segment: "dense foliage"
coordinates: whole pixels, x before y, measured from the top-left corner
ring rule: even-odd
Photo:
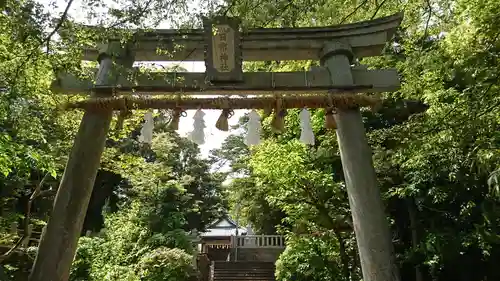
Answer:
[[[52,93],[51,84],[59,70],[84,76],[90,73],[78,59],[80,48],[117,30],[108,27],[154,27],[166,21],[175,26],[187,27],[199,24],[198,12],[242,17],[244,27],[319,26],[368,20],[402,11],[405,17],[400,29],[381,57],[364,59],[359,62],[374,68],[397,68],[401,77],[402,87],[399,91],[385,94],[384,108],[377,112],[362,111],[391,228],[402,280],[469,281],[500,280],[496,266],[500,260],[500,191],[500,97],[499,92],[500,2],[493,0],[375,0],[343,1],[339,0],[205,1],[116,0],[110,1],[82,0],[79,16],[103,28],[89,33],[68,12],[58,13],[31,0],[3,0],[0,4],[0,244],[10,247],[19,237],[10,233],[11,224],[29,222],[39,231],[46,222],[81,116],[80,112],[62,112],[57,108],[62,102],[77,98]],[[290,110],[286,118],[287,132],[278,135],[270,129],[270,117],[263,120],[263,144],[248,150],[239,134],[230,136],[220,149],[213,151],[210,159],[200,159],[197,146],[167,129],[169,112],[156,112],[155,139],[150,147],[138,143],[143,111],[126,119],[122,129],[114,117],[82,232],[92,231],[90,236],[81,238],[70,280],[185,280],[193,274],[191,233],[194,229],[203,230],[212,219],[224,211],[226,195],[232,212],[253,225],[258,233],[286,235],[288,247],[277,262],[277,280],[360,280],[361,276],[339,152],[335,133],[324,130],[324,110],[314,110],[312,116],[317,145],[306,146],[298,142],[300,131],[297,110]],[[31,249],[1,260],[0,279],[25,280],[37,249]],[[317,62],[271,62],[244,63],[248,71],[285,71],[306,69]],[[25,212],[30,197],[38,185],[42,193],[33,201],[30,216]],[[232,167],[228,173],[214,173],[210,168],[228,164]],[[225,191],[220,188],[227,176],[233,180]],[[72,0],[61,4],[61,11],[71,10]]]
[[[336,265],[340,263],[338,245],[333,237],[329,238],[307,237],[295,237],[293,236],[288,239],[287,247],[280,257],[276,265],[276,274],[277,280],[337,280],[336,277],[342,275],[340,268]]]
[[[498,1],[318,1],[276,1],[267,5],[254,5],[250,0],[237,2],[230,11],[244,18],[244,22],[251,26],[306,26],[353,22],[404,11],[405,18],[393,44],[388,46],[383,57],[363,59],[361,63],[378,68],[396,67],[401,74],[402,86],[400,91],[386,94],[384,108],[377,113],[363,112],[365,125],[374,154],[374,162],[390,219],[394,242],[403,280],[495,280],[499,278],[495,265],[500,258],[498,192],[495,173],[500,163],[499,108],[500,104],[498,56],[500,49],[498,12],[500,8]],[[317,140],[316,146],[307,147],[297,142],[300,133],[297,111],[290,111],[286,118],[287,133],[275,135],[269,128],[270,117],[264,120],[265,143],[241,156],[241,141],[229,140],[215,156],[222,161],[230,159],[234,178],[229,190],[232,206],[261,232],[273,231],[289,235],[289,246],[278,262],[278,278],[296,277],[300,280],[324,280],[324,270],[311,270],[309,259],[317,255],[322,262],[332,260],[330,270],[343,273],[330,276],[328,280],[360,280],[359,266],[352,232],[348,227],[350,220],[336,135],[324,130],[322,110],[313,112],[313,125]],[[253,70],[300,70],[310,64],[290,62],[247,63],[247,68]],[[325,244],[335,240],[331,250],[339,253],[339,259],[332,259],[329,252],[314,251],[315,244],[303,236],[322,237]],[[233,155],[221,151],[236,151]]]
[[[92,234],[81,239],[70,280],[184,280],[196,274],[192,266],[192,232],[202,230],[224,211],[224,204],[220,187],[224,178],[210,171],[212,163],[199,157],[199,150],[196,145],[167,129],[169,112],[155,112],[155,138],[151,146],[141,144],[138,140],[143,111],[124,120],[123,126],[118,126],[116,116],[113,120],[81,235]],[[2,255],[19,239],[19,235],[11,233],[12,223],[17,223],[22,229],[26,222],[34,225],[34,231],[40,232],[46,223],[81,116],[81,112],[61,112],[58,107],[65,101],[77,98],[57,94],[51,91],[51,85],[57,72],[66,71],[83,76],[89,75],[88,69],[76,59],[81,46],[88,44],[90,39],[103,37],[106,30],[94,35],[72,24],[72,19],[68,13],[56,14],[34,1],[0,1],[0,201],[0,238]],[[98,23],[106,26],[123,27],[134,25],[149,14],[153,25],[168,18],[158,15],[173,8],[182,10],[189,2],[133,1],[121,10],[114,8],[108,13],[97,15],[95,7],[106,8],[113,3],[104,4],[91,0],[83,2],[85,11],[108,20]],[[22,249],[9,256],[1,256],[1,280],[25,280],[37,250],[26,251]],[[75,37],[58,39],[57,33],[63,29],[70,30]],[[32,201],[30,213],[25,213],[31,197],[38,185],[41,191]],[[70,9],[73,1],[61,4]]]

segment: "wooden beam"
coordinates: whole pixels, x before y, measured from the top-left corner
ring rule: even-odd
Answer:
[[[328,86],[302,86],[292,87],[288,86],[262,87],[257,86],[249,87],[237,85],[211,86],[207,86],[203,89],[196,87],[189,86],[183,87],[159,86],[146,86],[138,85],[129,87],[121,86],[97,86],[93,89],[105,88],[106,89],[111,89],[115,92],[120,93],[146,93],[149,95],[159,93],[161,94],[166,93],[177,93],[185,95],[188,94],[195,95],[199,94],[208,95],[247,95],[264,94],[271,95],[274,93],[285,93],[297,95],[308,93],[349,93],[370,92],[374,85],[337,85],[336,87]]]
[[[179,108],[183,110],[196,109],[257,109],[274,108],[278,99],[274,97],[238,98],[184,98],[179,99],[175,98],[166,98],[158,99],[152,98],[130,97],[123,97],[101,98],[93,98],[86,100],[66,104],[64,109],[83,109],[87,111],[131,110],[138,109],[172,109]],[[329,107],[342,108],[365,107],[376,107],[382,102],[379,98],[374,96],[358,95],[310,95],[308,96],[293,96],[280,98],[282,108],[325,108]]]
[[[319,54],[324,42],[343,38],[351,45],[354,55],[359,58],[379,55],[386,44],[392,37],[402,20],[402,12],[390,16],[374,20],[342,25],[322,27],[294,28],[272,28],[252,29],[242,32],[241,42],[243,61],[319,60]],[[156,30],[152,32],[136,31],[137,44],[133,47],[136,54],[136,61],[204,61],[204,29],[192,29],[190,30]],[[97,46],[83,50],[83,60],[95,60],[99,52]],[[96,28],[87,27],[91,30]],[[114,38],[118,40],[122,38]]]
[[[352,71],[354,85],[331,84],[329,71],[323,67],[312,71],[302,72],[279,72],[275,73],[265,72],[252,72],[244,73],[244,82],[220,85],[212,85],[205,81],[205,73],[150,73],[136,74],[133,81],[121,76],[113,90],[123,94],[132,93],[133,91],[140,92],[135,94],[159,95],[174,94],[221,95],[256,94],[271,94],[277,92],[292,94],[315,92],[334,92],[345,93],[349,92],[366,93],[373,93],[399,90],[400,83],[397,71],[393,69],[381,70],[370,70],[354,67]],[[65,94],[88,94],[94,87],[91,79],[81,80],[70,74],[60,74],[52,86],[53,91]]]

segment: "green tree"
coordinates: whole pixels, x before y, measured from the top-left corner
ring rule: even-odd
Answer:
[[[82,47],[106,37],[117,27],[156,25],[159,21],[171,18],[165,13],[173,9],[185,10],[185,19],[190,17],[185,1],[132,1],[124,2],[116,8],[111,8],[112,4],[99,1],[83,1],[83,12],[92,17],[102,19],[96,32],[91,32],[72,19],[67,11],[72,9],[73,0],[68,2],[64,13],[56,14],[34,1],[27,0],[17,1],[0,1],[0,94],[0,215],[0,239],[11,246],[19,237],[10,234],[10,224],[15,221],[35,224],[35,231],[40,231],[50,215],[52,204],[81,116],[81,112],[60,112],[59,107],[62,103],[82,97],[72,97],[51,92],[51,85],[58,72],[69,72],[81,77],[88,77],[96,63],[81,64],[79,58]],[[124,127],[119,126],[115,117],[95,185],[82,234],[89,230],[97,232],[107,225],[105,218],[114,221],[111,214],[135,204],[147,203],[147,187],[156,187],[160,181],[163,192],[153,200],[165,202],[161,214],[145,213],[137,214],[132,222],[147,226],[156,224],[158,232],[168,226],[172,233],[164,234],[169,240],[156,243],[186,247],[191,246],[184,232],[196,228],[202,229],[222,208],[219,189],[220,181],[217,175],[207,175],[211,163],[197,158],[197,148],[192,144],[176,152],[189,158],[175,163],[163,156],[165,163],[144,163],[148,155],[156,154],[150,149],[144,149],[136,139],[142,120],[138,114],[126,119]],[[24,281],[33,260],[33,253],[20,249],[21,259],[17,254],[1,259],[2,267],[8,263],[6,275]],[[25,210],[30,198],[37,186],[41,186],[41,195],[31,203],[31,211],[28,215]],[[171,207],[182,207],[174,219],[166,220],[162,216],[167,215]],[[149,182],[139,179],[145,170],[157,173]],[[168,165],[178,166],[189,165],[173,175]],[[164,179],[165,175],[174,180],[167,183]],[[168,168],[162,174],[160,168]],[[104,15],[95,13],[104,10]],[[154,157],[161,157],[161,151]],[[199,199],[207,197],[207,202]],[[150,21],[141,21],[147,17]],[[183,71],[178,66],[176,71]],[[122,216],[121,212],[115,216]]]
[[[311,3],[307,1],[277,1],[266,6],[248,1],[234,3],[228,12],[243,17],[246,27],[328,25],[369,19],[401,11],[405,11],[405,18],[393,44],[387,47],[383,57],[364,59],[362,63],[375,68],[396,67],[401,75],[402,89],[394,93],[387,93],[383,110],[376,113],[363,112],[380,184],[384,195],[399,263],[405,280],[481,280],[498,277],[493,264],[499,259],[497,239],[498,199],[488,184],[488,179],[497,168],[499,159],[498,110],[500,103],[497,84],[498,76],[498,18],[494,16],[500,8],[496,1],[370,1],[353,1],[347,4],[343,1],[330,0]],[[264,120],[264,136],[267,140],[252,153],[247,164],[249,174],[246,179],[238,179],[230,190],[230,195],[255,210],[275,202],[276,198],[298,199],[289,205],[272,205],[278,210],[295,210],[306,204],[308,198],[296,191],[305,184],[300,179],[323,174],[329,168],[339,175],[326,184],[319,175],[309,190],[324,192],[329,185],[342,186],[342,171],[338,161],[338,151],[334,134],[324,134],[321,110],[313,114],[313,125],[318,144],[313,148],[307,148],[290,141],[299,137],[296,114],[291,111],[286,119],[287,133],[277,136],[268,129],[269,119]],[[312,62],[265,62],[246,64],[249,70],[301,70]],[[311,160],[302,155],[313,155],[319,152],[330,156]],[[350,262],[356,265],[355,250],[349,252],[351,257]],[[318,224],[323,220],[318,216],[308,222]],[[465,263],[481,269],[472,271],[466,269]],[[311,163],[312,170],[304,168],[304,163]],[[245,190],[253,185],[258,192]],[[245,214],[258,224],[258,218]],[[284,221],[290,222],[288,212]],[[342,197],[332,197],[340,201]]]

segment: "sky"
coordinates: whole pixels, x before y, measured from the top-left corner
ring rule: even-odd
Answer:
[[[227,132],[219,131],[215,126],[215,124],[220,115],[220,111],[214,110],[204,110],[205,116],[205,144],[200,146],[201,156],[205,158],[209,155],[209,151],[215,148],[219,148],[227,136],[234,132]],[[85,18],[85,14],[81,12],[83,10],[81,0],[74,0],[68,13],[69,17],[74,20],[88,24],[92,24]],[[38,0],[38,2],[44,5],[48,11],[55,15],[58,13],[62,14],[67,4],[67,0]],[[182,117],[180,120],[178,133],[182,136],[187,136],[188,133],[193,130],[193,120],[192,118],[195,112],[194,110],[187,110],[187,117]],[[156,64],[166,65],[173,64],[177,64],[185,68],[189,72],[205,72],[205,65],[203,61],[198,62],[172,62],[168,63],[164,62],[153,62]],[[235,110],[235,114],[229,120],[229,126],[236,125],[239,119],[247,110]],[[172,27],[167,23],[163,23],[156,27],[157,28],[166,29]],[[199,10],[201,7],[196,7],[197,0],[194,0],[192,5],[195,10]],[[105,3],[109,1],[104,0]]]

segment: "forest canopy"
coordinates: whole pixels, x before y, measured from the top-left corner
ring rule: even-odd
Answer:
[[[326,26],[369,20],[402,12],[405,19],[381,56],[357,61],[369,68],[396,68],[400,76],[401,90],[384,93],[384,104],[378,112],[363,110],[362,114],[386,210],[402,280],[465,281],[500,280],[497,264],[500,260],[500,91],[499,87],[500,23],[500,2],[493,0],[319,0],[289,0],[163,1],[157,0],[63,1],[2,0],[0,6],[0,246],[11,246],[20,238],[9,231],[15,221],[22,227],[28,223],[38,232],[46,224],[82,115],[79,111],[62,112],[59,105],[79,98],[53,92],[51,86],[58,72],[67,72],[89,78],[97,62],[80,63],[80,50],[121,30],[120,37],[129,38],[132,28],[155,28],[167,25],[173,28],[201,27],[201,16],[222,15],[240,17],[243,28]],[[271,117],[262,119],[262,144],[249,148],[243,143],[248,116],[241,118],[229,137],[203,158],[197,145],[168,128],[172,112],[156,111],[153,144],[145,147],[139,140],[144,111],[136,111],[119,127],[118,114],[114,115],[84,224],[70,280],[187,280],[192,274],[192,235],[226,212],[239,217],[241,224],[251,223],[257,234],[285,234],[287,247],[276,263],[276,280],[322,280],[345,281],[362,279],[336,134],[324,128],[324,110],[311,110],[316,145],[308,146],[300,143],[299,110],[289,110],[285,119],[286,131],[280,134],[271,130]],[[36,246],[1,259],[0,280],[26,280],[36,253]],[[315,61],[244,62],[244,71],[302,71],[320,63]],[[91,32],[81,24],[90,24],[100,27]],[[41,191],[34,200],[29,200],[35,190]],[[26,213],[28,203],[32,211]],[[229,170],[216,168],[229,166]]]

